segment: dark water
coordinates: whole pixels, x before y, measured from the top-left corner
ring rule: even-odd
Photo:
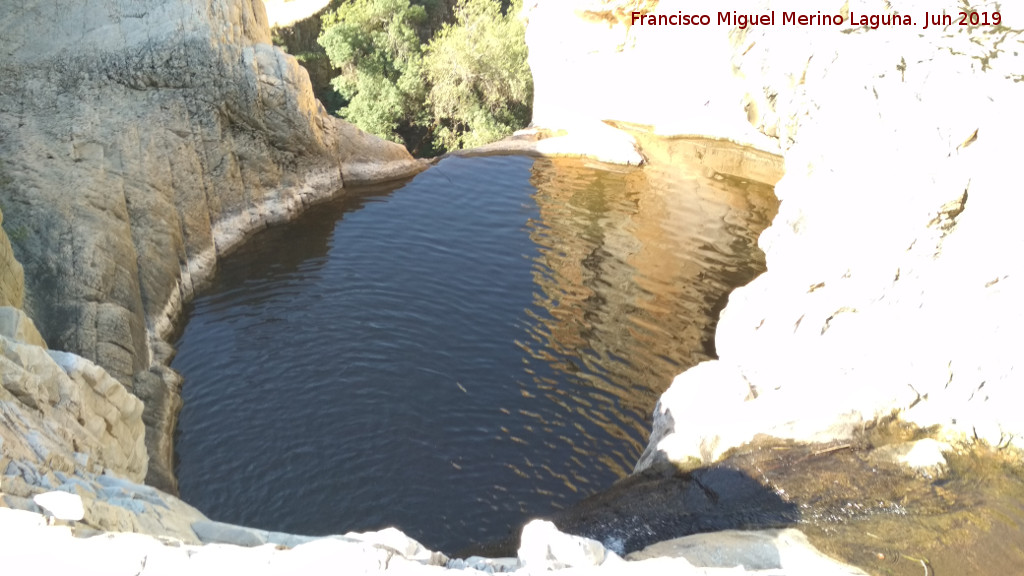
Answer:
[[[747,282],[764,267],[755,239],[775,212],[771,187],[695,168],[626,169],[562,160],[511,157],[449,158],[400,187],[354,190],[292,223],[265,231],[224,261],[212,287],[191,306],[173,367],[185,375],[177,451],[181,496],[214,519],[287,532],[323,534],[397,526],[432,548],[449,550],[503,536],[524,518],[564,508],[627,474],[645,445],[653,406],[675,374],[713,354],[713,323],[730,289]]]

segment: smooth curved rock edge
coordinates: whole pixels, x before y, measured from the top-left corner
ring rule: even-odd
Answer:
[[[24,2],[3,11],[0,68],[0,200],[17,257],[24,269],[24,295],[15,289],[20,271],[11,267],[0,272],[5,303],[23,306],[53,348],[74,352],[98,364],[145,402],[150,483],[174,491],[171,463],[180,378],[164,365],[174,353],[166,341],[183,307],[216,269],[217,260],[255,231],[295,217],[316,202],[331,197],[348,184],[408,176],[426,167],[400,146],[379,139],[327,114],[313,95],[307,74],[294,58],[271,46],[266,14],[261,0],[90,0],[72,3]],[[0,259],[7,259],[8,244],[0,241]]]
[[[755,48],[743,41],[752,39],[752,37],[741,37],[736,39],[737,48],[744,48],[739,69],[745,72],[741,82],[749,82],[743,92],[748,101],[759,103],[754,119],[767,132],[775,134],[787,151],[787,158],[798,160],[799,170],[791,170],[787,180],[776,189],[788,212],[781,213],[775,224],[786,225],[781,232],[777,229],[774,234],[770,234],[762,242],[769,254],[769,273],[779,276],[773,280],[782,286],[770,283],[758,287],[762,291],[752,294],[750,291],[736,295],[735,303],[747,302],[748,309],[737,304],[735,307],[731,301],[733,320],[742,327],[743,322],[736,320],[737,317],[762,321],[747,326],[746,331],[759,329],[769,319],[744,313],[747,309],[765,311],[764,302],[770,302],[772,296],[777,296],[776,291],[801,293],[800,294],[829,294],[833,290],[833,282],[847,289],[841,292],[844,296],[864,297],[857,290],[865,290],[864,286],[856,286],[854,290],[842,282],[855,277],[849,270],[837,271],[835,276],[822,279],[817,278],[791,278],[785,282],[785,274],[779,275],[780,270],[790,274],[798,270],[799,257],[807,255],[792,250],[794,245],[805,244],[831,239],[828,236],[800,236],[800,242],[795,242],[784,234],[785,227],[791,228],[795,237],[808,227],[820,235],[830,222],[827,218],[816,223],[816,219],[822,219],[822,210],[828,210],[820,200],[816,204],[814,195],[810,193],[834,192],[836,189],[850,195],[850,189],[842,187],[843,180],[834,174],[822,179],[829,166],[828,160],[837,158],[846,160],[850,166],[862,168],[873,164],[861,164],[864,152],[874,152],[868,159],[880,161],[883,166],[892,167],[891,159],[889,164],[884,164],[887,155],[893,154],[893,142],[905,144],[916,140],[900,140],[914,135],[920,135],[922,130],[933,130],[934,127],[922,121],[933,120],[941,115],[933,114],[943,106],[950,103],[939,96],[938,102],[931,100],[938,92],[955,95],[957,98],[965,97],[954,87],[968,85],[967,82],[980,80],[982,89],[995,88],[993,104],[987,104],[981,96],[990,97],[992,94],[979,95],[978,99],[968,94],[969,104],[976,104],[976,108],[967,107],[979,111],[980,121],[972,130],[975,118],[944,118],[950,124],[939,127],[940,145],[946,148],[938,151],[946,154],[946,157],[965,161],[972,168],[971,174],[981,181],[980,205],[975,186],[978,183],[972,178],[970,200],[966,196],[958,196],[955,186],[951,197],[945,193],[936,193],[939,200],[944,200],[937,207],[931,207],[925,215],[930,236],[923,238],[932,242],[922,241],[918,252],[911,254],[909,263],[919,265],[906,268],[897,265],[896,272],[900,274],[895,281],[911,278],[919,281],[908,286],[902,285],[899,296],[911,296],[924,285],[923,280],[952,280],[955,285],[962,274],[962,269],[947,264],[948,270],[929,270],[927,264],[944,258],[951,252],[960,259],[958,263],[964,263],[964,258],[978,253],[978,250],[967,250],[970,247],[981,248],[981,253],[985,253],[986,239],[1017,253],[1011,249],[1019,246],[1012,243],[1016,240],[997,235],[1000,230],[1011,230],[1011,215],[1020,213],[1014,206],[1006,206],[1013,198],[1000,198],[997,202],[992,195],[985,193],[987,187],[1013,180],[1005,179],[1005,168],[1001,172],[999,166],[1012,167],[1014,158],[1011,155],[1016,148],[1009,136],[1015,132],[1020,134],[1020,120],[1014,115],[1004,116],[1008,112],[1007,103],[1020,101],[1016,92],[1008,97],[1005,91],[1012,88],[1005,81],[1012,70],[1019,70],[1019,57],[1014,64],[1008,65],[1003,60],[988,62],[989,68],[980,72],[976,66],[965,73],[964,62],[978,58],[984,48],[976,49],[956,38],[956,47],[971,49],[955,55],[951,49],[949,54],[939,51],[938,57],[933,45],[921,45],[911,54],[911,59],[904,56],[901,59],[907,62],[886,68],[885,76],[878,77],[878,72],[868,78],[873,82],[871,87],[877,91],[880,87],[884,95],[894,95],[892,107],[882,109],[888,119],[901,118],[909,106],[918,106],[918,102],[925,101],[919,116],[910,113],[910,125],[897,127],[894,134],[881,130],[883,127],[870,116],[878,111],[869,100],[864,110],[856,107],[850,109],[859,112],[852,124],[839,121],[836,102],[850,102],[842,99],[852,94],[863,97],[857,90],[850,90],[851,85],[866,78],[850,72],[857,72],[857,65],[872,65],[858,58],[852,57],[853,62],[838,57],[839,53],[826,54],[832,58],[807,59],[807,51],[819,46],[819,38],[808,39],[808,43],[786,41],[787,45],[792,45],[791,51],[780,45],[781,40],[773,43],[767,37],[758,41]],[[27,511],[13,511],[0,509],[0,528],[6,532],[2,536],[5,545],[10,544],[10,549],[26,556],[11,555],[11,566],[19,567],[28,565],[23,562],[30,555],[33,571],[38,571],[40,560],[61,563],[65,559],[75,558],[76,566],[69,572],[81,569],[78,564],[83,557],[107,564],[104,573],[118,573],[110,564],[126,559],[125,573],[137,574],[144,560],[147,567],[153,562],[151,571],[158,571],[164,549],[159,548],[152,558],[146,553],[141,557],[133,552],[118,554],[107,542],[119,540],[123,542],[146,542],[138,545],[141,550],[159,543],[162,547],[169,539],[155,540],[141,535],[101,535],[98,538],[71,540],[67,527],[42,527],[46,523],[44,516]],[[712,366],[720,366],[700,369],[706,370],[706,375],[718,373],[728,382],[722,392],[727,402],[736,405],[740,403],[753,404],[766,396],[771,396],[773,374],[758,372],[746,364],[737,364],[743,350],[737,343],[729,353],[723,353],[723,361]],[[991,298],[980,307],[982,313],[977,315],[987,321],[994,313],[1011,312],[1003,317],[1004,322],[994,327],[998,335],[1006,342],[1020,341],[1017,308],[1007,306],[1010,296],[1020,295],[1014,285],[1017,270],[1003,271],[983,282],[986,290],[995,287],[990,293],[997,293],[998,298]],[[890,190],[894,185],[888,178],[895,178],[901,187],[911,187],[921,182],[909,178],[900,179],[900,172],[889,170],[869,181],[873,186],[865,187],[864,180],[855,178],[856,186],[850,196],[866,206],[857,206],[855,201],[840,206],[848,212],[855,223],[874,222],[875,211],[868,208],[886,205],[887,198],[879,192]],[[118,507],[126,510],[139,505],[131,502],[148,502],[151,506],[155,503],[145,498],[152,498],[156,501],[157,511],[143,515],[150,518],[159,517],[159,507],[167,505],[167,495],[154,495],[158,491],[106,475],[95,476],[90,487],[105,494],[120,494],[121,501]],[[267,544],[249,553],[229,546],[215,545],[201,549],[206,564],[199,562],[188,566],[190,573],[198,569],[214,570],[207,567],[217,565],[221,571],[234,571],[246,562],[264,562],[263,554],[273,554]],[[880,45],[865,42],[864,44],[878,50],[869,50],[865,57],[876,58],[879,54],[895,54],[902,45],[888,42],[898,36],[893,31],[859,31],[849,35],[850,46],[842,46],[842,55],[859,53],[855,40],[866,38],[879,41]],[[836,148],[839,143],[832,142],[833,146],[829,147],[829,130],[849,130],[852,125],[855,129],[868,128],[867,132],[878,138],[868,141],[873,147],[870,150]],[[1005,385],[1015,383],[994,379],[994,385],[962,389],[952,368],[952,361],[945,366],[945,387],[955,384],[954,388],[970,392],[968,404],[981,390],[996,390],[996,401],[1005,401]],[[975,303],[971,296],[977,296],[976,290],[973,292],[959,285],[953,293],[956,299],[948,300],[948,293],[926,303],[931,307],[940,309],[944,315],[956,306],[948,307],[959,302]],[[830,334],[841,333],[836,329],[860,310],[842,310],[842,307],[830,311],[835,312],[825,319],[819,337],[824,337],[828,331]],[[909,75],[911,80],[919,83],[918,86],[928,89],[912,95],[914,98],[903,98],[894,81],[895,74],[889,68],[901,71],[900,83]],[[916,397],[910,413],[926,414],[929,406],[938,399],[915,388]],[[822,123],[821,127],[809,122],[810,120],[800,120],[800,115],[808,112],[812,105],[828,108],[828,99],[833,99],[830,113],[834,116],[812,117],[813,121]],[[944,165],[940,157],[938,176],[940,180],[948,179],[957,185],[961,167]],[[969,262],[975,265],[966,267],[968,281],[988,277],[989,270],[984,270],[984,263]],[[914,174],[926,173],[927,161],[935,161],[936,155],[928,156],[924,160],[918,159],[909,168]],[[683,450],[690,450],[704,457],[704,442],[692,443],[692,438],[681,443]],[[16,498],[5,491],[16,487],[17,481],[4,477],[2,487],[7,506]],[[969,324],[969,329],[964,332],[990,334],[993,327],[983,322]],[[833,78],[847,78],[849,82],[838,82],[835,88],[829,89],[827,84],[814,84],[815,79],[820,80],[831,73]],[[627,110],[620,118],[632,122],[658,124],[658,118],[637,118]],[[902,11],[923,8],[923,5],[908,2],[895,2]],[[934,62],[918,70],[915,65],[930,61],[913,59],[914,55],[926,59],[929,55],[939,60],[938,64]],[[87,145],[75,151],[82,153],[83,162],[97,151]],[[990,363],[976,364],[980,377],[991,374]],[[737,98],[723,97],[725,111],[734,110]],[[784,332],[773,333],[773,337],[781,337],[783,352],[787,346],[793,346]],[[1004,349],[991,352],[988,356],[978,356],[978,360],[1004,357]],[[926,329],[935,330],[935,334],[944,334],[942,322],[928,324]],[[694,404],[682,405],[676,415],[695,412]],[[816,184],[813,190],[801,189],[801,177]],[[851,9],[873,9],[868,3],[851,2]],[[786,368],[799,364],[800,358],[782,355],[787,360]],[[66,487],[80,494],[79,487],[83,483],[76,476],[73,485]],[[880,258],[887,265],[904,263],[899,258]],[[827,254],[828,259],[818,259],[811,261],[827,265],[830,259],[836,259],[836,253]],[[341,556],[330,556],[334,566],[346,565]],[[812,85],[823,91],[818,95],[823,101],[818,101],[810,93]],[[920,210],[897,211],[900,217],[905,217],[908,213],[920,215]],[[976,240],[964,239],[963,230],[972,230]],[[843,246],[825,242],[823,252]],[[812,409],[787,414],[799,419]],[[595,118],[616,118],[619,114],[596,114]],[[26,508],[34,505],[31,500],[14,502]],[[854,230],[847,226],[838,230],[842,234],[852,234]],[[791,2],[784,8],[788,10],[804,8]],[[953,345],[945,344],[943,350],[963,344],[962,340],[957,340]],[[869,281],[867,287],[869,292],[877,292],[878,285],[872,285]],[[803,322],[804,316],[798,316],[797,327],[793,331],[806,324]],[[951,64],[952,74],[943,71],[942,65]],[[825,42],[825,52],[839,47]],[[83,552],[81,546],[96,546],[91,552]],[[884,215],[882,224],[890,224],[891,215]],[[619,75],[614,80],[623,85],[622,78],[628,78],[628,75]],[[549,119],[558,116],[557,106],[552,114],[549,107]],[[857,338],[848,337],[843,343],[857,343]],[[806,395],[817,400],[822,395],[811,392]],[[719,448],[708,443],[707,450],[712,453]],[[970,350],[973,355],[984,354],[975,347]],[[661,3],[671,11],[673,4],[667,1]],[[985,174],[983,168],[996,168],[991,174]],[[723,328],[723,341],[727,341],[729,332]],[[221,562],[242,562],[225,567],[225,564],[215,564]],[[851,254],[839,250],[839,254],[847,259]],[[827,69],[838,61],[840,64],[836,70]],[[769,347],[768,353],[779,352],[779,348]],[[172,559],[162,566],[177,566]],[[935,248],[941,248],[941,258],[936,257]],[[190,547],[187,557],[192,558],[196,555]],[[674,428],[675,418],[665,418]],[[648,107],[644,112],[657,111],[657,107]],[[1018,402],[1006,402],[1008,406],[1019,406]],[[964,363],[971,371],[970,357]],[[20,468],[17,469],[20,474],[32,474]],[[370,552],[371,563],[378,552]],[[769,60],[765,50],[771,50],[772,58]],[[644,78],[657,78],[651,75],[636,75]],[[663,411],[666,416],[672,416],[672,410]],[[165,546],[174,551],[183,547]],[[531,45],[531,55],[539,45]],[[679,104],[679,110],[686,110],[687,106]],[[913,246],[922,239],[915,236]],[[735,412],[727,414],[730,419],[735,418]],[[185,527],[193,531],[194,522]],[[727,52],[734,57],[739,50]],[[1005,51],[1001,58],[1011,59]],[[809,11],[818,5],[806,5]],[[572,21],[562,20],[561,27]],[[547,91],[548,98],[557,91]],[[560,123],[552,121],[548,125],[557,126]],[[690,392],[681,387],[685,391],[680,396],[685,396]],[[37,528],[50,531],[42,534]],[[789,306],[783,313],[791,314]],[[770,405],[771,402],[762,402],[761,406]],[[979,313],[978,307],[969,311]],[[373,569],[381,568],[379,561]],[[927,342],[934,343],[935,338],[930,338]],[[112,492],[109,484],[116,484]],[[202,518],[196,518],[196,522],[204,522]],[[807,62],[813,61],[813,66],[807,66]],[[896,145],[895,152],[903,150]],[[797,305],[804,305],[806,302],[798,301]],[[707,404],[698,404],[702,410]],[[52,477],[61,480],[55,472]],[[572,44],[566,42],[561,49]],[[981,396],[988,396],[989,392],[983,392]],[[858,176],[850,173],[844,173],[847,176]],[[1013,355],[1005,355],[1005,358],[1014,358]],[[925,152],[935,152],[930,147]],[[832,273],[826,265],[825,272]],[[980,437],[996,437],[983,434]],[[789,253],[780,248],[789,248]],[[890,79],[877,83],[876,80]],[[756,34],[757,30],[746,34]],[[814,31],[804,31],[812,35]],[[15,212],[25,207],[15,208]],[[996,377],[1002,373],[995,371]],[[651,571],[647,565],[645,572]],[[31,551],[44,550],[30,554]],[[794,82],[798,82],[794,91]],[[848,380],[847,384],[857,380]],[[864,263],[855,259],[862,266]],[[737,377],[737,370],[742,381]],[[1003,369],[1007,366],[997,365]],[[841,573],[858,573],[853,571]],[[793,318],[782,318],[791,321]],[[615,27],[609,26],[613,32]],[[561,32],[564,40],[565,32]],[[871,410],[866,412],[870,416]],[[879,226],[884,231],[884,226]]]

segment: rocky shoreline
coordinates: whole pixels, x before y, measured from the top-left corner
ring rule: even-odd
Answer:
[[[313,539],[219,524],[174,497],[170,461],[179,378],[165,366],[173,352],[164,340],[182,307],[216,268],[216,260],[256,230],[289,219],[348,184],[404,176],[425,168],[405,151],[332,118],[318,105],[298,62],[270,46],[267,17],[259,0],[124,1],[16,10],[3,16],[0,70],[0,295],[0,450],[0,527],[13,565],[56,571],[72,558],[102,573],[264,571],[279,574],[329,565],[350,569],[528,571],[573,567],[630,572],[732,573],[732,566],[792,574],[860,574],[861,570],[821,557],[795,529],[689,536],[623,559],[613,541],[570,536],[543,522],[527,525],[515,559],[449,559],[394,531]],[[1012,26],[918,30],[808,27],[788,30],[707,28],[689,33],[626,26],[626,8],[675,13],[678,2],[580,2],[528,6],[530,58],[536,84],[535,125],[562,138],[512,145],[536,154],[584,154],[633,164],[642,161],[645,146],[617,127],[627,123],[663,137],[690,135],[740,142],[785,157],[786,173],[775,189],[782,209],[761,240],[769,271],[731,296],[716,333],[718,357],[679,376],[656,407],[651,441],[633,479],[658,470],[700,470],[763,438],[852,447],[859,433],[894,414],[956,448],[974,443],[1014,450],[1024,447],[1024,424],[1016,413],[1024,385],[1014,363],[1024,321],[1017,259],[1022,239],[1012,234],[1021,199],[1011,191],[1018,138],[1024,123],[1015,106],[1024,99],[1022,31]],[[890,10],[917,14],[929,5],[915,0],[888,3]],[[737,0],[733,9],[753,12],[773,7],[771,1]],[[69,509],[51,509],[53,491],[74,495]],[[702,58],[674,59],[672,75],[663,73],[667,54],[701,54]],[[847,4],[860,13],[887,9],[865,0]],[[806,0],[791,0],[786,10],[817,7]]]
[[[400,146],[380,140],[328,115],[312,94],[306,71],[291,57],[272,47],[266,14],[260,1],[122,2],[16,11],[5,15],[4,57],[0,63],[0,142],[3,208],[24,273],[24,308],[54,349],[73,351],[100,365],[145,403],[146,440],[150,455],[148,483],[174,492],[171,460],[180,378],[165,366],[173,352],[164,339],[179,317],[181,309],[216,269],[218,259],[256,230],[293,218],[316,202],[334,196],[346,185],[409,176],[425,167]]]

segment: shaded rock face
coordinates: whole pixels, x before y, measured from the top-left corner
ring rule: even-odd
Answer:
[[[17,230],[13,251],[26,270],[24,306],[52,348],[75,352],[99,364],[146,402],[147,441],[154,458],[151,481],[173,488],[169,472],[172,429],[180,380],[160,364],[172,352],[162,341],[182,305],[214,270],[218,257],[253,231],[289,218],[313,202],[332,195],[346,183],[399,176],[419,169],[405,150],[328,116],[313,96],[306,73],[295,60],[272,47],[264,9],[260,0],[216,0],[136,1],[29,2],[5,9],[0,21],[0,197],[8,231]],[[5,288],[4,297],[17,305],[19,292]],[[9,284],[17,271],[0,273],[0,281]],[[7,243],[0,241],[0,258],[5,258]]]
[[[4,425],[0,427],[0,445],[3,449],[0,464],[4,493],[27,497],[44,488],[55,488],[70,476],[97,475],[107,471],[139,483],[146,475],[148,459],[143,439],[142,402],[97,365],[74,354],[46,350],[32,324],[21,311],[11,308],[0,308],[0,411]]]
[[[916,24],[904,27],[830,26],[672,27],[626,26],[631,9],[667,14],[689,13],[685,1],[663,0],[657,3],[613,0],[608,2],[540,3],[529,13],[528,43],[536,82],[535,123],[547,129],[616,120],[651,124],[657,134],[696,133],[760,144],[746,133],[753,124],[785,156],[786,174],[774,189],[781,202],[778,216],[760,239],[768,272],[731,295],[715,332],[718,359],[681,375],[658,404],[651,444],[638,469],[659,460],[712,462],[759,434],[813,442],[845,437],[893,410],[920,426],[940,425],[952,436],[1023,446],[1024,423],[1015,412],[1024,389],[1015,346],[1024,336],[1020,259],[1007,256],[1019,252],[1024,241],[1015,231],[1023,200],[1014,192],[1017,140],[1024,126],[1018,107],[1023,98],[1024,36],[1014,28],[1020,8],[988,2],[972,5],[976,11],[1002,11],[1003,26],[924,26],[925,12],[935,15],[936,5],[919,0],[847,2],[851,14],[908,14]],[[818,2],[746,0],[727,7],[740,13],[826,12]]]
[[[10,306],[18,308],[22,306],[24,294],[24,280],[23,269],[20,263],[15,259],[10,242],[6,233],[0,228],[0,306]],[[3,214],[0,210],[0,225],[3,225]],[[4,174],[0,171],[0,184]]]

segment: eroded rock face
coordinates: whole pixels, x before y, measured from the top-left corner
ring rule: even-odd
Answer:
[[[197,542],[190,523],[206,519],[201,513],[174,497],[141,484],[147,473],[148,455],[144,444],[143,403],[99,366],[75,354],[47,350],[33,324],[20,310],[7,307],[0,309],[0,461],[0,506],[36,512],[43,510],[58,519],[73,520],[90,530],[141,532],[169,536],[189,542]]]
[[[82,471],[101,475],[105,469],[139,483],[146,475],[147,464],[142,417],[143,403],[98,366],[74,354],[50,351],[37,345],[40,340],[21,310],[0,309],[0,314],[20,316],[20,322],[3,324],[19,326],[15,333],[0,333],[0,409],[4,416],[4,425],[0,427],[3,451],[0,471],[6,476],[19,476],[28,483],[45,487],[48,483],[38,478],[56,472],[72,475]],[[61,483],[51,480],[52,488]]]
[[[171,353],[160,341],[185,302],[215,268],[217,259],[250,232],[292,217],[314,201],[331,196],[346,183],[405,175],[420,168],[405,151],[327,115],[314,98],[305,72],[293,58],[272,47],[261,0],[117,0],[64,3],[24,2],[4,9],[0,21],[0,197],[8,231],[17,230],[13,251],[26,270],[24,307],[53,348],[75,352],[105,368],[147,403],[148,444],[155,457],[151,481],[173,488],[169,472],[170,437],[180,381],[159,364]],[[0,282],[8,303],[19,304],[20,293],[6,288],[18,270],[0,268]],[[5,259],[6,243],[0,241],[0,259]]]

